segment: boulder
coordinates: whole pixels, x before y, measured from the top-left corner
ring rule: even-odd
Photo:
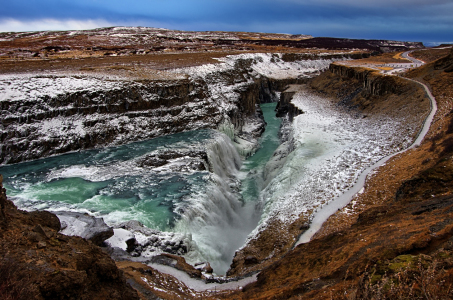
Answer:
[[[71,236],[79,236],[88,240],[92,241],[95,245],[102,246],[105,240],[111,237],[114,233],[112,228],[106,225],[102,218],[96,218],[85,214],[73,212],[55,212],[61,223],[62,224],[60,233]]]
[[[30,218],[32,219],[33,223],[38,224],[42,225],[40,226],[48,227],[57,231],[60,231],[61,227],[61,224],[59,218],[54,214],[47,211],[34,211],[29,213]]]
[[[209,262],[208,262],[203,266],[202,271],[206,273],[211,274],[213,273],[213,268],[211,267]]]
[[[134,236],[134,238],[129,238],[131,239],[126,240],[126,244],[127,246],[126,251],[130,253],[130,252],[134,251],[134,250],[138,245],[137,241]]]

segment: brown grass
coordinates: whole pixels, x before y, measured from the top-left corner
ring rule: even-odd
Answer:
[[[399,53],[395,55],[395,53],[385,53],[383,54],[366,58],[346,62],[349,63],[347,64],[352,66],[357,65],[362,65],[362,66],[367,64],[372,65],[379,65],[387,63],[405,63],[410,62],[410,61],[401,57],[401,53]]]
[[[404,53],[402,52],[400,52],[396,54],[392,57],[395,59],[399,59],[397,60],[405,59],[400,56]]]
[[[441,49],[431,48],[433,49],[421,50],[415,51],[411,53],[411,56],[415,58],[419,59],[425,62],[425,63],[429,63],[434,61],[440,58],[444,57],[448,55],[450,51],[450,49]]]
[[[427,265],[420,258],[415,266],[407,267],[393,273],[380,275],[376,273],[376,265],[371,272],[367,271],[360,278],[356,289],[349,290],[344,292],[343,299],[351,300],[372,299],[408,299],[406,300],[418,299],[435,300],[452,299],[453,295],[452,271],[447,271],[440,267],[441,263],[436,259]]]
[[[32,285],[31,280],[28,273],[25,269],[14,262],[13,260],[5,258],[0,259],[0,299],[5,300],[28,300],[33,298],[36,294],[36,287]]]
[[[378,69],[386,71],[393,70],[393,68],[391,67],[378,67]]]

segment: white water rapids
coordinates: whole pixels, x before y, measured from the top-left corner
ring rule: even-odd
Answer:
[[[203,259],[210,262],[216,273],[225,274],[229,267],[235,251],[242,245],[247,235],[256,225],[250,217],[254,212],[254,205],[244,205],[239,196],[240,183],[238,176],[242,161],[234,145],[226,135],[217,135],[215,142],[210,144],[208,148],[208,155],[213,174],[204,190],[193,194],[184,201],[178,203],[175,209],[183,211],[181,219],[176,224],[174,231],[191,235],[196,244],[197,251],[191,251],[185,257],[190,263],[195,263]]]

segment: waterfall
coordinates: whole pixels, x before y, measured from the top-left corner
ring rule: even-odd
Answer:
[[[220,133],[214,138],[214,142],[209,145],[207,150],[208,154],[208,158],[210,166],[211,171],[215,174],[223,179],[231,178],[236,176],[242,164],[241,159],[230,137],[224,134]]]
[[[233,142],[235,138],[235,130],[234,126],[229,119],[230,118],[226,118],[218,127],[218,129],[221,133],[222,132],[228,136]]]
[[[241,159],[234,145],[228,136],[222,133],[218,133],[211,144],[207,146],[210,171],[207,185],[178,204],[177,210],[181,213],[181,217],[175,227],[175,231],[191,234],[196,244],[195,248],[186,255],[186,259],[191,263],[195,263],[201,260],[209,261],[217,274],[225,274],[232,260],[234,253],[243,243],[247,234],[253,227],[247,216],[253,211],[253,206],[244,206],[239,193],[240,182],[238,176],[241,165]]]

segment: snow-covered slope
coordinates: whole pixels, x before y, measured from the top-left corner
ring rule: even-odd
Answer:
[[[4,164],[39,158],[65,152],[110,145],[117,145],[177,132],[205,128],[215,128],[225,121],[233,123],[238,134],[247,120],[252,123],[263,123],[255,113],[255,104],[259,102],[259,93],[274,93],[260,87],[260,81],[269,79],[280,80],[307,78],[328,67],[332,60],[325,56],[315,59],[285,62],[279,54],[244,54],[242,55],[228,56],[216,64],[210,64],[197,67],[173,70],[175,79],[158,81],[137,80],[103,76],[91,76],[75,74],[41,75],[28,74],[20,75],[0,75],[0,116],[2,120],[0,127],[1,146],[0,151],[0,163]]]
[[[381,115],[371,116],[364,118],[362,114],[339,107],[327,99],[306,91],[303,86],[293,86],[285,92],[295,92],[292,103],[304,112],[295,118],[293,124],[293,144],[294,150],[283,161],[277,156],[269,162],[267,168],[271,170],[279,169],[269,179],[269,184],[262,195],[261,199],[264,207],[264,214],[260,225],[250,237],[252,238],[270,222],[277,220],[287,224],[292,223],[302,215],[311,216],[313,212],[343,193],[354,183],[362,172],[381,158],[404,149],[411,144],[416,125],[411,130],[407,129],[409,115],[401,114],[401,118],[395,119]],[[287,147],[284,143],[281,148]]]

